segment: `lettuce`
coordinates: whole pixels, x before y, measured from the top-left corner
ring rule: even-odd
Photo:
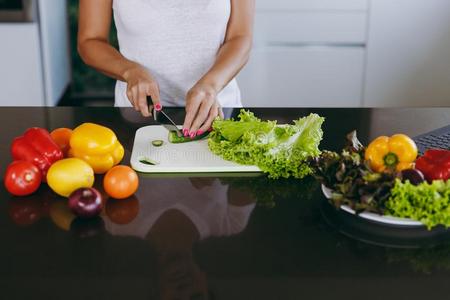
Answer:
[[[450,180],[446,182],[442,181],[434,181],[430,184],[425,182],[415,186],[408,181],[403,183],[398,179],[391,191],[391,196],[386,203],[386,213],[397,217],[408,218],[422,222],[430,229],[438,225],[442,225],[446,227],[450,227]]]
[[[287,178],[291,177],[302,178],[312,173],[307,161],[312,157],[316,157],[320,154],[319,145],[323,136],[322,125],[325,119],[314,113],[295,121],[290,125],[277,125],[276,121],[262,121],[249,111],[242,110],[237,120],[216,120],[213,125],[213,131],[209,139],[209,147],[212,152],[223,157],[224,159],[247,165],[256,165],[274,179],[282,177]]]

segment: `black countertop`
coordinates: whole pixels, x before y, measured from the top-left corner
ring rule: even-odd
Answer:
[[[379,227],[334,210],[325,201],[317,184],[312,179],[271,181],[263,177],[211,176],[192,177],[182,176],[140,176],[140,189],[134,197],[124,201],[109,201],[101,219],[89,223],[74,221],[66,211],[65,202],[44,186],[33,196],[22,199],[12,198],[1,185],[0,191],[0,299],[291,299],[445,299],[450,293],[450,248],[446,241],[449,237],[444,229],[432,232]],[[325,117],[323,149],[337,150],[342,147],[345,134],[354,129],[358,130],[361,141],[366,143],[377,135],[400,132],[417,135],[450,123],[450,108],[396,109],[291,109],[252,109],[259,117],[287,122],[314,111]],[[52,129],[60,127],[72,128],[83,122],[96,122],[112,128],[127,149],[124,163],[128,163],[136,128],[152,123],[140,117],[132,109],[94,108],[0,108],[0,165],[2,172],[10,161],[9,146],[14,137],[22,134],[27,127],[38,126]],[[181,123],[183,116],[182,109],[174,109],[170,112]],[[238,111],[227,110],[228,116],[235,115]]]

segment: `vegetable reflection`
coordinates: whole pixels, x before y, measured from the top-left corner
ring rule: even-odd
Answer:
[[[450,270],[450,244],[446,243],[430,248],[408,249],[386,249],[386,255],[388,262],[394,264],[405,263],[409,264],[412,269],[418,273],[431,274],[436,271],[441,270]]]
[[[134,220],[137,216],[139,212],[139,202],[136,197],[132,196],[132,197],[122,200],[109,199],[106,204],[106,209],[105,207],[106,214],[111,222],[116,223],[114,224],[124,225],[128,224]]]
[[[33,197],[28,199],[13,199],[8,202],[8,211],[10,219],[18,226],[30,226],[38,222],[42,218],[44,211],[44,206],[42,201]]]
[[[298,201],[308,201],[314,197],[314,192],[318,189],[319,185],[311,176],[309,176],[301,180],[293,179],[283,179],[273,180],[265,176],[258,176],[260,177],[236,178],[222,178],[221,181],[228,184],[235,190],[239,190],[243,192],[249,193],[256,202],[258,206],[269,208],[275,207],[277,201],[283,199],[298,199]]]
[[[59,200],[61,201],[53,201],[50,206],[50,217],[54,224],[59,228],[65,231],[69,231],[72,223],[73,221],[76,217],[70,210],[68,204],[68,202],[63,200]]]

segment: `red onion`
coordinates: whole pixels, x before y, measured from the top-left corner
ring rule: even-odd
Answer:
[[[72,212],[77,216],[83,218],[92,218],[98,216],[102,210],[103,206],[102,197],[100,193],[96,189],[92,188],[82,188],[75,191],[70,195],[69,200],[69,207]]]
[[[415,185],[416,186],[425,181],[425,178],[422,172],[416,169],[408,169],[401,171],[400,176],[401,176],[401,180],[404,181],[409,180],[411,184]]]

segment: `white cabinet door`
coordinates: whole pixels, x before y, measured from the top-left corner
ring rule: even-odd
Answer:
[[[0,106],[41,106],[45,105],[43,76],[39,38],[39,29],[37,23],[26,23],[22,24],[8,23],[0,24],[0,38],[1,42],[0,51]]]
[[[71,78],[70,55],[68,32],[67,1],[55,0],[39,0],[40,25],[41,43],[42,47],[44,72],[45,77],[46,97],[46,105],[53,106],[57,104],[70,82]]]
[[[346,11],[355,10],[364,11],[368,9],[368,0],[257,0],[256,5],[258,10],[271,10],[275,9],[278,10],[325,10]]]
[[[269,11],[271,12],[259,12],[256,14],[255,29],[255,45],[273,44],[282,43],[292,44],[299,43],[304,44],[308,43],[321,44],[365,44],[366,40],[366,34],[367,14],[362,12],[292,12]]]
[[[249,63],[241,73],[238,79],[241,89],[244,106],[253,107],[334,107],[361,106],[364,57],[364,49],[356,47],[294,47],[274,46],[254,49]]]
[[[372,1],[368,48],[367,79],[366,83],[364,105],[373,107],[392,106],[450,106],[450,0],[376,0]]]

